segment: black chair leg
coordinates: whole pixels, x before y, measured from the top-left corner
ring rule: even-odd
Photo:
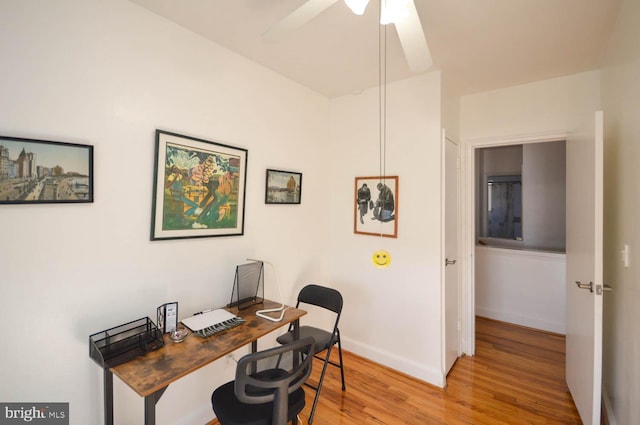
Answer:
[[[331,352],[332,346],[327,350],[327,354],[324,360],[323,368],[320,375],[320,379],[317,387],[313,405],[310,414],[308,421],[308,424],[311,425],[315,414],[315,412],[319,398],[323,383],[326,371],[329,364],[329,360]]]
[[[344,375],[343,362],[341,346],[341,340],[338,331],[338,338],[337,338],[339,354],[340,366],[341,377],[342,383],[342,391],[346,391],[345,379]]]

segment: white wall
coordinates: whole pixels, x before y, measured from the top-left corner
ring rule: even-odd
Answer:
[[[329,216],[327,212],[329,161],[336,156],[327,149],[329,106],[328,100],[152,14],[127,1],[64,0],[46,1],[3,0],[0,4],[0,55],[3,59],[0,83],[0,135],[37,138],[95,145],[95,203],[72,205],[3,205],[0,214],[0,297],[3,306],[0,318],[10,336],[5,338],[0,355],[0,401],[70,402],[72,425],[102,424],[102,372],[88,357],[88,335],[143,316],[154,318],[157,305],[178,299],[182,317],[204,308],[222,306],[230,297],[235,266],[249,256],[273,261],[286,302],[292,303],[302,282],[328,280],[324,254],[328,245]],[[149,242],[154,154],[154,130],[160,128],[248,149],[245,236]],[[158,404],[158,424],[202,424],[214,417],[209,403],[211,390],[231,377],[236,364],[223,359],[171,385]],[[289,169],[303,172],[303,204],[296,206],[264,205],[265,168]],[[117,425],[142,424],[143,400],[116,380],[115,413]],[[277,297],[267,274],[267,297]]]
[[[398,218],[398,239],[354,234],[355,176],[377,176],[379,172],[378,89],[368,90],[359,95],[347,96],[333,100],[331,105],[332,163],[326,174],[325,187],[328,202],[324,210],[331,218],[331,247],[329,254],[332,283],[341,290],[346,300],[341,332],[349,349],[364,356],[438,385],[443,385],[440,342],[441,334],[441,256],[440,169],[441,147],[440,74],[436,72],[391,84],[387,88],[387,112],[386,175],[399,175]],[[392,258],[391,267],[383,270],[373,268],[371,260],[373,253],[380,249],[388,250]]]
[[[460,97],[447,92],[443,86],[442,101],[442,119],[443,125],[442,125],[446,132],[446,137],[459,144],[460,138]]]
[[[638,165],[640,161],[640,85],[640,72],[640,2],[633,0],[624,0],[605,60],[602,75],[602,90],[604,109],[605,135],[605,171],[604,250],[605,256],[604,281],[614,288],[613,292],[606,293],[604,299],[604,320],[603,393],[610,425],[635,424],[640,416],[640,305],[640,217],[637,212],[640,208],[640,177]],[[621,253],[626,243],[631,247],[629,267],[625,267],[621,260]]]
[[[523,145],[523,167],[522,171],[523,187],[523,232],[524,246],[530,248],[565,252],[566,216],[566,158],[564,141],[554,141],[556,142],[532,143]]]
[[[529,327],[562,334],[566,333],[565,301],[566,258],[564,254],[488,247],[475,247],[476,258],[475,279],[476,298],[475,303],[477,315]]]
[[[516,138],[522,136],[564,133],[575,128],[599,106],[600,93],[599,88],[600,71],[592,71],[491,91],[465,96],[461,100],[461,137],[467,141],[498,141],[505,138]]]

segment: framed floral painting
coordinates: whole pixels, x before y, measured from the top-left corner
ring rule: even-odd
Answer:
[[[242,235],[244,231],[244,214],[247,162],[248,150],[220,143],[158,130],[156,130],[156,143],[151,234],[151,240],[208,237]]]

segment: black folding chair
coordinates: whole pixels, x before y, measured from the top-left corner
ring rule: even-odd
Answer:
[[[335,320],[332,331],[330,331],[310,326],[299,326],[299,332],[300,338],[314,337],[315,341],[315,352],[314,356],[324,362],[318,385],[314,386],[307,382],[306,385],[315,390],[316,394],[309,418],[308,423],[312,423],[320,394],[325,375],[326,370],[329,364],[340,368],[342,384],[342,391],[346,390],[342,356],[340,334],[338,325],[343,305],[343,299],[341,295],[337,290],[313,284],[304,287],[299,293],[296,307],[300,307],[301,304],[309,304],[329,310],[335,313]],[[282,344],[287,344],[294,340],[294,334],[291,326],[289,332],[277,338],[277,341]],[[339,359],[339,363],[333,362],[330,358],[332,349],[335,344],[338,344]],[[323,358],[319,354],[326,350],[326,354]]]

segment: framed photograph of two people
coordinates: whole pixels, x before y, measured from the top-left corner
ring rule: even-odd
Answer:
[[[398,176],[376,176],[372,177],[355,177],[355,190],[354,233],[394,238],[397,238],[398,226],[398,202],[399,180]]]

